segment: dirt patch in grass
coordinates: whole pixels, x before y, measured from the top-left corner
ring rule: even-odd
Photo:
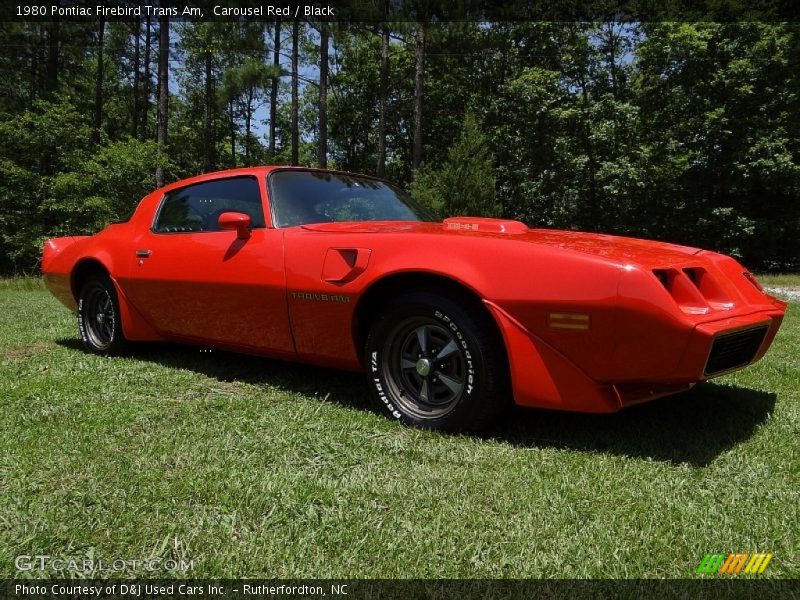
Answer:
[[[17,360],[29,357],[38,354],[43,351],[53,347],[54,343],[37,343],[31,345],[8,349],[0,351],[0,360]]]

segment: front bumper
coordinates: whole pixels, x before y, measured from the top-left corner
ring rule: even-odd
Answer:
[[[698,381],[720,376],[745,367],[760,359],[770,347],[783,320],[784,312],[779,310],[761,311],[746,315],[699,324],[694,328],[686,351],[675,372],[675,379],[679,381]],[[765,330],[754,352],[743,354],[740,360],[722,368],[715,367],[709,361],[715,342],[726,336],[738,333],[754,333],[759,330]]]
[[[615,412],[623,408],[687,390],[698,382],[743,368],[759,360],[769,348],[782,322],[785,309],[778,300],[776,305],[746,314],[698,323],[682,336],[680,347],[684,349],[668,364],[664,360],[646,376],[636,369],[628,370],[624,379],[595,379],[556,349],[531,332],[500,307],[490,302],[485,302],[501,328],[506,345],[515,402],[523,406],[584,412],[603,413]],[[742,331],[748,331],[760,327],[767,327],[757,349],[744,361],[722,371],[706,374],[706,367],[715,341],[723,336]],[[650,368],[653,361],[640,359],[640,364]],[[651,336],[649,342],[658,344],[658,339]]]
[[[745,368],[762,358],[771,345],[784,318],[784,311],[777,309],[772,311],[760,311],[747,315],[698,324],[692,332],[686,350],[673,374],[661,381],[620,383],[613,385],[614,392],[621,408],[633,405],[688,390],[697,382],[714,378]],[[733,339],[734,343],[725,348],[715,347],[715,343]],[[720,361],[720,349],[723,354]]]

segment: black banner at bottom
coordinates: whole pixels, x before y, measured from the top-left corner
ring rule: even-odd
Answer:
[[[370,599],[420,599],[441,600],[453,598],[468,600],[559,598],[581,599],[608,598],[630,599],[651,598],[667,599],[676,598],[750,598],[767,599],[800,598],[798,580],[744,579],[704,579],[694,580],[413,580],[409,579],[389,580],[346,579],[336,580],[260,580],[254,579],[202,580],[146,580],[124,579],[94,580],[60,580],[34,579],[0,580],[0,598],[68,598],[72,599],[113,598],[294,598],[313,599],[322,598],[350,600]]]

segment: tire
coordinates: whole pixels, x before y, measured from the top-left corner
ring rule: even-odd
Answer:
[[[508,381],[504,349],[498,333],[488,317],[475,310],[469,312],[449,298],[431,292],[412,292],[396,298],[375,320],[368,334],[365,346],[365,359],[368,383],[373,395],[386,412],[405,423],[424,428],[448,431],[478,431],[490,425],[508,403]]]
[[[77,316],[80,335],[85,348],[90,352],[101,355],[116,355],[124,353],[127,348],[127,342],[123,333],[118,300],[114,284],[107,275],[98,275],[92,277],[82,285],[79,296]]]

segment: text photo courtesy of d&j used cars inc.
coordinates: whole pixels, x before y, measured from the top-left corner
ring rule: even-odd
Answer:
[[[0,594],[5,597],[612,598],[793,598],[800,594],[800,503],[800,13],[781,0],[676,3],[355,1],[313,2],[54,0],[0,4]]]

